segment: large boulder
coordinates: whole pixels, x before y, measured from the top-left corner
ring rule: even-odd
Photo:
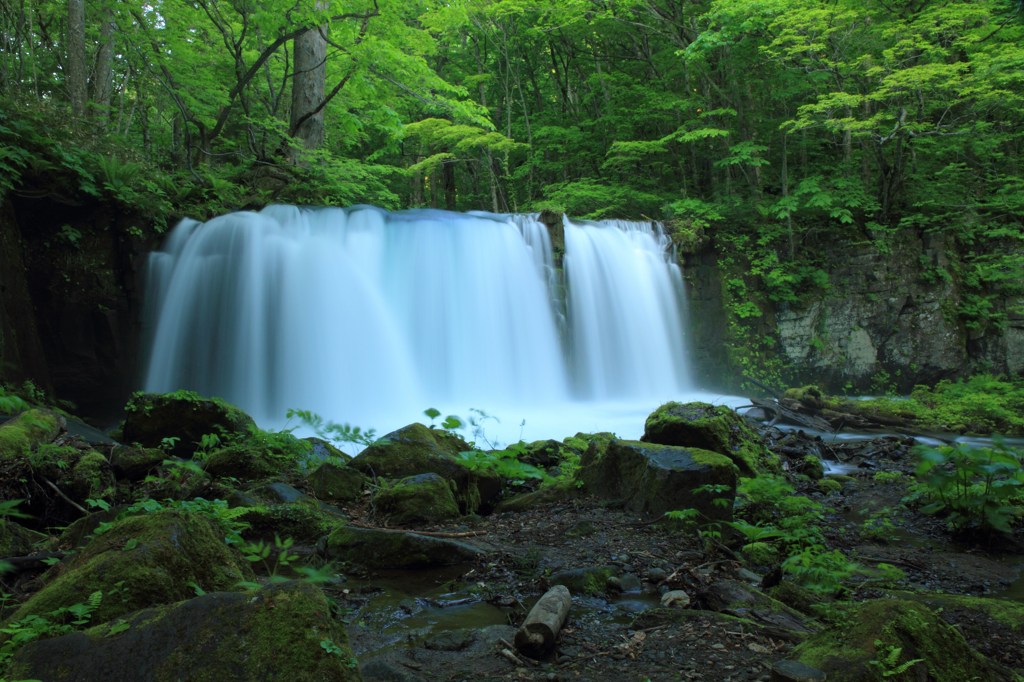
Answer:
[[[601,497],[621,501],[627,509],[652,517],[659,516],[669,511],[696,509],[703,520],[731,519],[738,470],[729,457],[708,450],[670,446],[634,441],[612,440],[603,453],[589,453],[584,459],[581,477],[588,491]]]
[[[207,591],[232,589],[242,580],[252,580],[252,571],[240,555],[223,541],[224,530],[203,514],[164,509],[158,512],[129,517],[116,523],[107,531],[97,536],[78,554],[55,567],[45,575],[47,583],[15,611],[8,621],[12,622],[31,614],[47,614],[58,609],[86,602],[93,592],[103,592],[102,602],[92,614],[92,622],[100,623],[142,608],[175,602],[194,595],[196,586]]]
[[[35,678],[56,682],[81,680],[174,682],[182,679],[198,682],[248,682],[262,680],[307,680],[319,682],[352,682],[360,680],[357,664],[340,623],[332,617],[330,604],[322,592],[308,585],[289,584],[252,593],[224,592],[210,593],[168,606],[137,611],[111,623],[54,638],[28,643],[14,655],[9,672],[13,679]]]
[[[463,542],[405,532],[379,529],[370,529],[348,526],[335,531],[325,540],[324,551],[328,557],[366,568],[383,569],[418,568],[455,565],[472,561],[484,554],[483,550]]]
[[[959,682],[965,680],[994,680],[1003,678],[985,659],[971,648],[957,629],[947,624],[926,606],[908,600],[885,598],[865,602],[848,608],[836,625],[815,635],[797,647],[792,656],[805,664],[826,672],[828,680],[839,682],[880,681],[890,679],[926,679],[938,682]]]
[[[492,509],[500,497],[502,490],[502,482],[499,476],[485,472],[471,470],[459,458],[459,453],[470,451],[472,447],[456,434],[415,423],[388,434],[367,448],[349,462],[349,466],[369,476],[397,479],[424,473],[434,473],[454,483],[456,487],[456,498],[462,513],[469,514]]]
[[[687,403],[669,402],[656,409],[646,420],[644,434],[641,439],[645,442],[702,449],[725,455],[733,461],[745,476],[764,471],[777,471],[779,466],[777,459],[763,444],[757,435],[741,416],[727,406],[695,402]]]
[[[190,457],[202,441],[203,435],[214,434],[225,442],[234,438],[243,438],[256,431],[256,425],[251,417],[238,408],[218,398],[206,398],[190,391],[177,391],[169,394],[157,394],[135,393],[125,407],[126,415],[122,431],[122,440],[127,443],[136,443],[144,447],[161,447],[170,454],[181,457]]]
[[[309,475],[308,480],[312,492],[318,499],[342,504],[354,502],[360,498],[364,489],[368,486],[369,478],[362,472],[345,464],[327,461],[323,463]]]
[[[390,524],[399,526],[436,523],[459,517],[459,508],[456,502],[451,483],[435,473],[426,473],[403,478],[389,485],[380,488],[373,498],[376,514],[387,520]]]

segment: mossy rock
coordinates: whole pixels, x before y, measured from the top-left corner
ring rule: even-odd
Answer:
[[[106,457],[94,450],[88,450],[81,454],[66,477],[61,477],[63,491],[81,504],[88,499],[113,498],[115,479],[112,468]]]
[[[563,570],[551,576],[547,581],[550,586],[563,585],[573,594],[584,594],[592,596],[603,596],[608,590],[609,580],[618,575],[618,569],[612,566],[596,566],[590,567]]]
[[[696,509],[703,519],[719,520],[731,518],[738,471],[730,458],[711,451],[632,441],[615,440],[610,442],[604,455],[600,459],[584,465],[580,475],[587,491],[604,498],[622,502],[627,509],[652,517],[660,516],[669,511]],[[696,489],[706,486],[722,488],[717,491]]]
[[[580,443],[585,443],[586,446],[581,457],[581,465],[585,467],[594,464],[602,459],[609,446],[613,441],[618,440],[616,436],[609,432],[600,432],[593,434],[579,433],[567,440],[571,442]]]
[[[92,616],[93,622],[100,623],[142,608],[174,602],[195,595],[195,585],[206,591],[231,589],[243,580],[252,580],[251,569],[238,553],[223,542],[224,531],[211,519],[203,515],[176,510],[163,510],[158,512],[128,517],[116,523],[104,533],[95,537],[82,551],[45,574],[46,584],[16,610],[9,622],[31,614],[45,615],[59,608],[85,602],[95,590],[103,593],[102,603]]]
[[[24,556],[32,553],[35,545],[47,539],[47,535],[28,529],[13,521],[0,518],[0,557]]]
[[[313,504],[299,502],[295,503],[268,505],[260,505],[250,508],[241,519],[250,525],[242,534],[245,539],[250,540],[260,539],[270,541],[277,537],[284,539],[289,538],[304,544],[314,544],[320,539],[345,524],[344,518],[325,512]]]
[[[928,679],[937,682],[961,682],[965,680],[993,680],[1003,678],[986,660],[970,647],[958,631],[946,623],[925,605],[902,599],[880,599],[865,602],[845,609],[838,623],[805,641],[794,652],[792,657],[827,674],[830,681],[845,682]]]
[[[6,462],[25,457],[40,444],[52,442],[61,432],[64,425],[63,418],[55,412],[40,408],[35,408],[26,411],[0,424],[0,462]]]
[[[347,465],[333,462],[325,462],[309,475],[308,482],[313,493],[319,499],[343,504],[354,502],[359,499],[369,483],[370,478],[358,470]]]
[[[328,557],[366,568],[381,569],[419,568],[456,565],[476,560],[484,554],[483,550],[467,543],[404,532],[379,529],[367,529],[348,526],[337,530],[330,534],[325,543],[325,552]]]
[[[349,462],[349,466],[369,476],[395,479],[426,473],[434,473],[454,483],[456,487],[456,497],[461,513],[468,514],[490,511],[499,500],[502,490],[502,479],[495,474],[471,470],[460,461],[459,453],[471,450],[471,446],[456,434],[415,423],[384,436]]]
[[[123,445],[117,445],[111,450],[110,463],[117,477],[133,481],[139,481],[143,479],[150,473],[161,465],[167,457],[165,452],[157,448],[139,448]]]
[[[766,448],[759,437],[741,416],[727,406],[695,402],[687,403],[669,402],[656,409],[646,420],[644,434],[641,439],[645,442],[703,449],[727,456],[733,460],[743,475],[779,470],[778,458]]]
[[[249,682],[259,680],[284,680],[326,682],[355,682],[361,679],[343,627],[332,617],[330,604],[321,591],[309,585],[286,584],[250,593],[214,592],[171,605],[137,611],[113,622],[54,638],[32,642],[22,647],[14,656],[8,676],[14,679],[34,678],[55,682],[80,680],[176,682],[183,679],[198,682]]]
[[[177,391],[172,393],[162,394],[135,393],[126,406],[126,416],[122,430],[122,440],[127,443],[136,443],[144,447],[159,447],[163,445],[168,453],[181,457],[191,457],[205,435],[215,434],[225,442],[233,438],[243,439],[258,430],[252,418],[240,409],[218,398],[203,397],[190,391]],[[167,438],[178,438],[169,449],[164,445]]]
[[[803,639],[818,629],[818,624],[801,612],[738,580],[725,579],[714,582],[699,593],[696,600],[703,608],[750,620],[760,626],[786,633],[787,639]]]
[[[209,456],[204,467],[207,473],[214,477],[231,477],[239,479],[251,480],[278,477],[294,468],[294,462],[277,457],[273,452],[259,447],[255,447],[248,442],[215,450]]]
[[[582,491],[573,481],[561,481],[552,485],[540,488],[536,490],[522,493],[501,501],[495,508],[495,513],[514,512],[522,512],[540,505],[562,502],[580,495]]]
[[[387,520],[390,525],[400,526],[437,523],[456,518],[460,515],[451,483],[436,473],[427,473],[403,478],[380,488],[373,498],[376,513]]]

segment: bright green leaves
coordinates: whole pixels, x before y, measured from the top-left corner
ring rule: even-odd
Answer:
[[[1012,533],[1014,527],[1024,516],[1024,452],[996,443],[993,447],[976,448],[960,444],[940,447],[920,447],[915,450],[918,461],[916,472],[917,479],[916,494],[927,502],[921,509],[926,513],[942,513],[955,531],[978,527],[985,530]]]

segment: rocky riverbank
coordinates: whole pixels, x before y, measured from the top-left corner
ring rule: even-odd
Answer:
[[[668,404],[650,416],[641,442],[592,433],[482,453],[452,431],[416,424],[387,435],[350,459],[323,441],[260,431],[245,414],[219,401],[182,393],[133,398],[121,433],[109,439],[68,416],[42,407],[26,410],[0,425],[3,498],[0,544],[4,601],[0,637],[0,678],[60,680],[214,679],[407,680],[531,679],[544,680],[740,680],[841,679],[1014,680],[1024,674],[1024,550],[1017,516],[1009,532],[948,531],[948,517],[924,514],[913,438],[905,435],[833,440],[741,418],[726,407]],[[572,604],[550,652],[528,655],[514,644],[518,628],[537,599],[554,584],[568,587]]]

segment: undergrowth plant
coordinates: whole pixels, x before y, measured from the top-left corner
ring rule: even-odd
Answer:
[[[917,480],[908,499],[924,501],[921,512],[944,515],[950,527],[957,531],[973,528],[1010,534],[1024,516],[1024,452],[997,441],[991,447],[977,448],[962,444],[936,447],[919,446],[913,450],[917,460],[916,474]]]
[[[103,591],[93,591],[84,602],[58,608],[43,615],[32,614],[0,627],[0,633],[3,637],[0,643],[0,671],[4,668],[19,648],[28,643],[38,639],[58,636],[81,628],[89,623],[93,614],[100,606],[103,596]]]

